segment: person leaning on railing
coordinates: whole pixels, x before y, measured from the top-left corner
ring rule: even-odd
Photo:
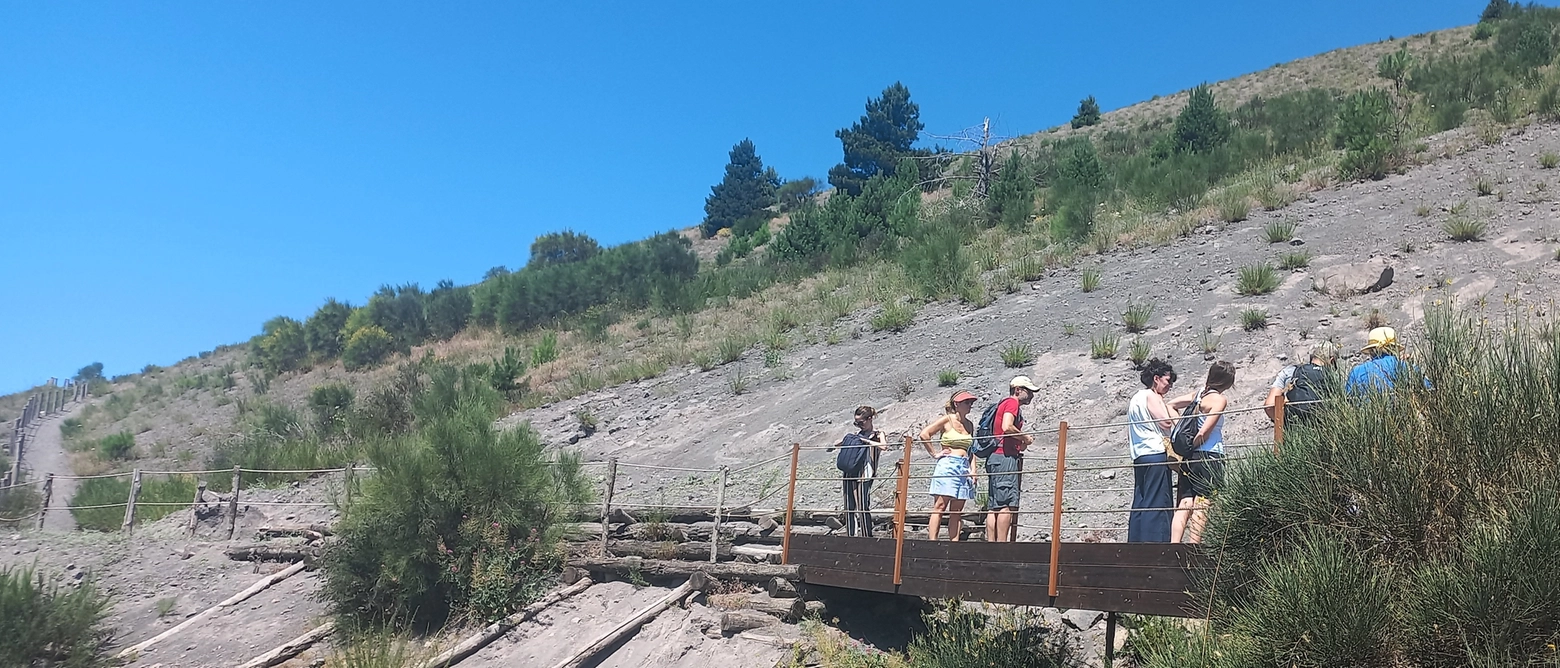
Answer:
[[[1169,542],[1171,537],[1173,494],[1172,475],[1169,465],[1167,432],[1176,424],[1163,398],[1178,378],[1171,365],[1155,357],[1145,364],[1140,374],[1140,380],[1145,387],[1131,398],[1127,414],[1129,447],[1134,466],[1134,494],[1128,522],[1128,542]]]

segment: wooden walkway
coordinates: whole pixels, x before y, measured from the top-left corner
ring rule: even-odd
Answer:
[[[1190,593],[1200,563],[1195,546],[1180,544],[1128,543],[1059,543],[1055,587],[1051,581],[1051,543],[1003,543],[903,540],[902,554],[897,555],[900,542],[894,538],[854,538],[841,536],[797,534],[791,537],[787,562],[800,566],[802,581],[812,584],[933,598],[954,598],[995,603],[1182,617],[1204,617],[1202,608]]]

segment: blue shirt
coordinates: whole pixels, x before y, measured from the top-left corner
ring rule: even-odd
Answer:
[[[1359,396],[1373,390],[1382,391],[1390,390],[1395,383],[1401,367],[1399,359],[1395,356],[1388,354],[1368,360],[1357,365],[1352,369],[1346,383],[1345,390],[1350,395]]]

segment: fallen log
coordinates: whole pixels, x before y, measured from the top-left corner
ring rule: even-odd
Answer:
[[[765,586],[768,595],[773,598],[798,598],[798,593],[797,588],[792,581],[782,578],[772,578]]]
[[[421,668],[444,668],[462,660],[501,637],[520,624],[530,619],[543,610],[586,590],[594,583],[587,577],[579,580],[569,586],[551,593],[522,610],[489,625],[474,635],[469,637],[450,649],[437,655],[423,664]]]
[[[620,625],[596,638],[594,642],[557,665],[555,668],[579,668],[589,662],[606,649],[613,646],[635,632],[658,615],[696,591],[701,591],[709,585],[709,579],[700,572],[695,572],[690,576],[689,580],[655,603],[640,611]]]
[[[304,537],[313,540],[318,540],[324,537],[333,535],[333,530],[326,524],[312,524],[304,526],[263,526],[257,529],[257,539],[262,539],[284,537]]]
[[[781,561],[782,550],[777,546],[747,544],[734,546],[730,550],[734,556],[740,558],[744,557],[754,563],[768,563],[777,564]]]
[[[335,621],[328,621],[306,633],[243,664],[238,668],[268,668],[282,663],[301,653],[308,648],[333,633],[335,629]]]
[[[752,610],[736,610],[725,612],[721,616],[721,632],[726,635],[732,635],[754,629],[777,625],[782,622],[773,616]]]
[[[762,584],[776,577],[799,580],[799,567],[794,565],[747,564],[724,562],[715,564],[645,559],[637,557],[605,558],[572,558],[566,565],[592,572],[627,578],[631,573],[644,577],[686,577],[695,572],[703,572],[713,578],[727,580],[731,579]]]
[[[253,544],[232,547],[225,550],[225,554],[232,560],[263,562],[309,562],[319,557],[322,551],[320,546],[302,545],[297,544],[283,545]]]
[[[239,593],[211,607],[158,635],[141,643],[126,648],[117,654],[115,658],[124,659],[134,656],[156,644],[200,622],[225,608],[235,605],[276,583],[289,577],[303,570],[306,564],[299,562],[279,572],[262,579]]]
[[[788,623],[798,621],[805,612],[805,602],[799,598],[773,598],[764,593],[750,595],[744,603],[741,609],[750,610],[762,613]]]
[[[695,561],[707,561],[711,552],[710,544],[706,542],[690,542],[680,543],[667,541],[659,542],[624,540],[609,541],[608,552],[616,556],[625,557],[633,556],[654,559],[675,559]],[[732,557],[732,545],[723,542],[717,548],[717,559],[729,561]]]

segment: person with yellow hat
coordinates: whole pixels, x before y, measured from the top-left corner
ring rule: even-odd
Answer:
[[[1384,391],[1392,388],[1397,379],[1402,365],[1397,355],[1398,345],[1395,329],[1389,327],[1376,327],[1369,332],[1367,343],[1361,351],[1370,358],[1352,368],[1345,385],[1345,392],[1351,396],[1361,396],[1372,391]]]

